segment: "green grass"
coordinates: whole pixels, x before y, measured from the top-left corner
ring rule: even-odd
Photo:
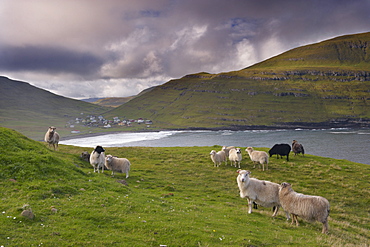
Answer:
[[[243,152],[242,168],[251,170],[254,177],[279,183],[286,181],[292,183],[295,190],[307,194],[320,195],[325,197],[331,202],[331,210],[329,220],[330,234],[326,235],[321,234],[321,224],[301,221],[300,227],[292,226],[286,220],[282,209],[276,218],[272,218],[272,209],[260,207],[251,214],[247,214],[247,200],[240,198],[236,180],[236,168],[229,166],[214,167],[208,155],[211,149],[220,149],[220,146],[204,147],[145,148],[141,147],[106,148],[106,153],[128,158],[132,165],[129,179],[118,173],[112,178],[108,170],[101,174],[94,173],[91,165],[79,159],[79,155],[83,150],[92,151],[85,148],[61,145],[58,152],[48,149],[45,144],[33,141],[15,132],[0,127],[0,182],[1,186],[0,217],[0,245],[7,246],[157,246],[161,245],[174,246],[288,246],[368,246],[370,237],[369,183],[370,179],[370,166],[346,161],[307,155],[303,157],[292,156],[289,162],[271,157],[268,171],[262,172],[259,168],[254,169],[250,161]],[[20,215],[26,203],[36,216],[32,221]],[[52,206],[59,210],[55,213],[50,210]],[[261,151],[267,148],[256,148]]]

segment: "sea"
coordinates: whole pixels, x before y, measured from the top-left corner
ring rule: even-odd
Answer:
[[[223,146],[252,147],[256,148],[263,147],[271,148],[274,144],[283,143],[291,144],[294,139],[303,145],[306,154],[309,154],[337,159],[345,159],[351,161],[370,165],[370,129],[360,129],[336,128],[334,129],[292,129],[270,130],[255,130],[233,131],[226,130],[214,131],[203,130],[191,131],[186,130],[182,131],[133,132],[123,132],[84,137],[78,137],[61,141],[60,144],[72,145],[82,147],[94,148],[97,144],[106,147],[126,147],[135,146],[150,147],[209,146],[218,145]]]

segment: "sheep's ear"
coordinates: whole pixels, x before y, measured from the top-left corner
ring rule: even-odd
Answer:
[[[241,169],[239,169],[238,168],[237,173],[240,173]]]
[[[251,173],[248,169],[247,174],[251,174]]]

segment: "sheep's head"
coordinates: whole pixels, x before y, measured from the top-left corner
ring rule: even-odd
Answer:
[[[243,170],[239,169],[238,171],[237,169],[237,173],[239,173],[238,178],[239,181],[244,182],[248,180],[249,179],[249,175],[251,172],[247,170]]]
[[[93,150],[96,152],[100,154],[100,153],[105,152],[105,149],[101,146],[95,146],[97,147]]]
[[[254,151],[252,147],[247,147],[246,152],[250,153]]]
[[[290,189],[291,188],[291,184],[286,182],[282,182],[284,183],[281,183],[280,188],[280,190],[285,189]]]
[[[105,160],[109,163],[112,161],[113,157],[112,155],[107,155],[105,158]]]
[[[50,134],[51,133],[54,133],[56,129],[56,127],[52,126],[50,126],[48,130]]]
[[[210,153],[210,155],[215,155],[216,153],[215,149],[214,151],[213,149]]]
[[[240,148],[236,148],[236,153],[240,154],[241,153],[241,149]]]

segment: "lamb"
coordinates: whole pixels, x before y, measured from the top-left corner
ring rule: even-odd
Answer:
[[[264,164],[266,164],[266,170],[268,169],[268,165],[269,157],[267,153],[263,151],[255,151],[252,147],[248,147],[246,150],[248,153],[253,163],[257,162],[261,164],[263,168],[263,172],[264,170]],[[255,169],[255,165],[254,163],[254,167]]]
[[[99,168],[101,168],[103,174],[104,170],[105,156],[105,149],[101,146],[96,146],[94,150],[92,152],[90,156],[90,163],[94,168],[94,172],[96,172],[96,170],[99,174]]]
[[[118,158],[111,155],[107,155],[105,159],[105,165],[108,169],[112,170],[112,176],[114,176],[114,172],[117,171],[115,172],[125,173],[127,179],[129,176],[130,167],[131,165],[129,160],[125,158]]]
[[[224,161],[226,161],[226,156],[224,151],[222,150],[217,152],[214,150],[213,149],[210,153],[210,157],[213,162],[215,167],[219,167],[220,164]]]
[[[296,155],[300,153],[302,153],[302,155],[303,157],[305,152],[304,151],[303,145],[298,143],[296,140],[293,140],[292,147],[293,151],[295,154]]]
[[[49,145],[50,148],[52,144],[54,148],[54,150],[58,149],[58,143],[60,138],[59,134],[55,131],[57,127],[51,126],[46,133],[44,139]]]
[[[289,161],[289,156],[291,149],[290,145],[288,144],[276,144],[268,151],[271,158],[273,154],[276,154],[278,159],[280,154],[281,158],[282,156],[286,156],[287,161]]]
[[[275,207],[274,213],[273,213],[272,217],[275,217],[277,214],[280,206],[279,197],[279,185],[275,183],[267,181],[262,181],[255,178],[250,178],[249,175],[252,172],[245,170],[240,170],[236,171],[240,174],[236,178],[240,192],[240,198],[247,198],[248,202],[248,214],[252,213],[252,203],[256,202],[255,203],[264,207]]]
[[[222,149],[225,153],[227,158],[230,156],[229,155],[229,151],[236,148],[234,147],[236,146],[227,146],[229,147],[223,146]],[[227,159],[226,160],[226,166],[227,164]]]
[[[287,214],[287,215],[292,214],[292,225],[295,220],[296,226],[299,226],[298,220],[297,218],[298,216],[310,222],[318,221],[323,224],[322,233],[328,233],[328,218],[330,210],[330,206],[328,201],[325,197],[317,196],[305,195],[294,191],[289,183],[285,182],[281,184],[279,191],[279,198],[281,205]]]
[[[242,159],[242,156],[240,148],[234,148],[236,149],[231,149],[229,152],[229,159],[231,163],[231,166],[234,162],[234,167],[236,167],[237,162],[238,164],[238,168],[240,168],[240,163]]]

